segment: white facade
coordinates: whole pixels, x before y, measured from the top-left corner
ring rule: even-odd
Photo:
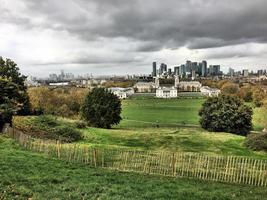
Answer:
[[[154,89],[157,88],[155,83],[153,82],[139,82],[135,84],[134,88],[136,88],[137,92],[142,93],[149,93],[153,92]]]
[[[220,90],[215,88],[211,88],[207,86],[202,86],[200,90],[203,95],[211,97],[218,96],[221,92]]]
[[[178,87],[179,90],[191,92],[196,92],[200,91],[200,90],[202,86],[202,84],[200,82],[196,81],[181,81],[183,82],[179,82]]]
[[[122,88],[117,87],[113,88],[109,88],[109,92],[110,91],[121,99],[125,99],[134,94],[134,89],[132,88]]]
[[[176,88],[174,87],[159,87],[156,91],[156,97],[159,98],[177,98],[178,94],[178,92]]]

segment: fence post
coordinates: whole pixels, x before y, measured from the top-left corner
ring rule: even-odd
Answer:
[[[175,153],[173,153],[172,156],[172,175],[175,176],[176,176],[176,160]]]
[[[94,166],[97,167],[96,157],[97,157],[96,151],[95,147],[93,150],[93,156],[94,162]]]

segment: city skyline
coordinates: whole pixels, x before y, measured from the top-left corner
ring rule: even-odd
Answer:
[[[22,73],[39,77],[47,77],[51,74],[64,70],[75,75],[87,73],[97,75],[151,74],[151,62],[166,63],[171,67],[182,64],[186,60],[198,61],[207,60],[210,65],[220,65],[223,72],[227,73],[230,66],[236,71],[246,69],[255,71],[267,68],[267,14],[265,10],[267,2],[263,0],[250,1],[244,0],[241,5],[239,0],[229,1],[198,0],[184,1],[167,0],[163,3],[158,0],[150,0],[146,1],[136,0],[125,1],[121,0],[91,0],[87,1],[79,0],[66,0],[64,3],[50,0],[39,2],[31,0],[0,0],[1,5],[0,10],[0,56],[14,60],[21,69]]]

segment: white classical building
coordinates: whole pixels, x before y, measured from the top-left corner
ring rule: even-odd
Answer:
[[[155,92],[156,87],[157,88],[155,83],[153,82],[139,82],[135,84],[134,87],[135,88],[137,92],[142,93],[148,93]]]
[[[157,87],[156,93],[156,97],[159,98],[177,98],[178,94],[177,88],[173,87],[159,87],[158,89]]]
[[[109,92],[110,91],[121,99],[125,99],[134,94],[134,89],[132,88],[127,88],[113,87],[114,88],[109,88]]]
[[[203,95],[211,97],[218,96],[221,92],[220,90],[215,88],[211,88],[207,86],[202,86],[204,87],[201,87],[200,91]]]
[[[157,88],[156,93],[156,97],[159,98],[176,98],[178,97],[178,93],[179,91],[194,92],[199,92],[202,86],[200,82],[196,81],[184,81],[180,82],[179,77],[180,76],[175,76],[175,82],[173,87],[160,87],[159,84],[159,78],[156,78],[155,83]]]

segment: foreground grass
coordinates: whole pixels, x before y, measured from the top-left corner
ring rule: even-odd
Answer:
[[[14,143],[13,140],[0,136],[0,199],[26,199],[30,198],[35,199],[113,199],[176,199],[217,200],[243,199],[252,200],[263,200],[267,195],[267,191],[265,188],[248,186],[226,184],[193,180],[146,175],[130,173],[123,173],[101,169],[90,168],[87,166],[75,164],[69,164],[65,162],[54,159],[50,159],[43,155],[29,152],[23,150]]]

